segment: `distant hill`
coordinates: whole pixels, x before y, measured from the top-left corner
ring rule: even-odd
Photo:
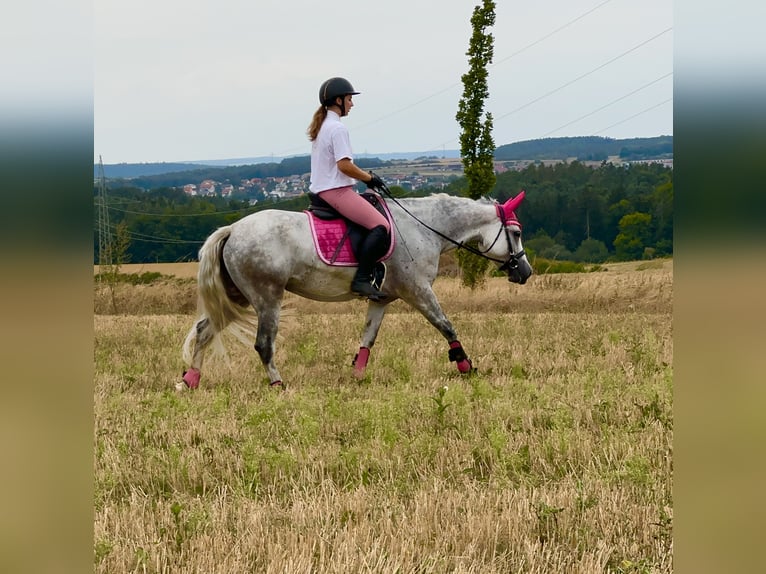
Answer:
[[[210,167],[206,164],[202,163],[197,164],[193,163],[178,162],[174,163],[160,162],[153,163],[132,163],[104,164],[104,174],[107,179],[127,179],[140,176],[148,176],[187,171]],[[99,177],[99,165],[94,163],[94,178]]]
[[[546,160],[575,158],[581,161],[601,161],[617,155],[624,160],[654,159],[669,158],[673,156],[673,136],[661,136],[649,138],[614,139],[595,136],[548,138],[517,142],[496,147],[495,159],[499,161],[518,160]],[[289,175],[308,172],[307,156],[275,157],[271,156],[214,160],[197,160],[192,162],[158,163],[124,163],[103,165],[105,176],[109,179],[124,179],[149,178],[171,174],[178,175],[165,181],[167,185],[178,185],[177,181],[185,180],[184,172],[194,172],[194,181],[207,177],[214,178],[217,170],[232,170],[252,174],[248,177],[260,177],[278,175]],[[373,167],[383,162],[395,160],[413,160],[427,157],[460,158],[459,150],[433,150],[418,152],[399,152],[378,154],[356,153],[357,163]],[[94,178],[99,176],[98,165],[94,163]],[[305,171],[292,171],[298,169]]]
[[[387,161],[396,160],[411,160],[434,157],[446,159],[460,158],[460,150],[431,150],[429,151],[407,152],[398,152],[377,154],[361,153],[354,153],[355,157],[362,158],[374,158]]]
[[[104,164],[104,174],[107,179],[128,179],[198,170],[206,170],[210,168],[219,168],[249,166],[268,164],[279,164],[286,160],[292,160],[303,156],[286,156],[282,157],[268,156],[257,157],[235,158],[215,160],[198,160],[187,162],[180,162],[168,163],[164,162],[146,163],[130,163]],[[397,152],[377,154],[363,153],[355,153],[355,158],[376,159],[387,161],[400,159],[411,160],[423,157],[460,158],[460,150],[440,150],[427,152]],[[98,164],[94,164],[94,178],[99,176]]]
[[[114,185],[128,185],[132,187],[147,189],[154,189],[162,187],[178,187],[190,183],[198,184],[207,179],[223,182],[232,182],[238,184],[242,179],[285,177],[294,175],[307,174],[310,170],[310,156],[296,156],[282,159],[279,163],[264,163],[248,165],[224,166],[197,166],[193,169],[150,175],[139,175],[127,178],[109,178],[105,165],[105,174]],[[369,158],[358,158],[355,163],[362,169],[374,169],[386,164],[384,160]]]
[[[594,136],[576,137],[548,138],[517,142],[496,148],[495,159],[499,161],[508,160],[536,160],[576,158],[581,161],[601,161],[617,155],[624,160],[671,158],[673,154],[673,136],[663,136],[647,138],[616,139]]]

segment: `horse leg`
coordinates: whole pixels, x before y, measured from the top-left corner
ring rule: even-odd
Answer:
[[[189,368],[183,372],[182,383],[177,383],[176,388],[183,391],[184,385],[191,389],[196,389],[199,385],[201,374],[200,372],[203,364],[205,351],[213,338],[214,334],[210,325],[209,319],[205,317],[197,321],[188,335],[187,340],[194,336],[194,346]]]
[[[403,297],[406,301],[420,312],[445,338],[449,345],[449,362],[455,362],[458,369],[462,374],[475,370],[457,337],[456,331],[442,309],[430,285],[418,289],[416,297]]]
[[[368,307],[365,328],[361,339],[359,351],[354,358],[352,364],[354,367],[353,375],[358,379],[363,379],[371,348],[374,344],[385,313],[386,305],[372,301],[370,301]]]
[[[258,325],[256,337],[256,341],[254,346],[268,374],[270,382],[270,386],[283,386],[282,380],[279,372],[274,362],[276,339],[279,325],[281,306],[281,301],[276,301],[269,305],[259,305],[258,312]]]

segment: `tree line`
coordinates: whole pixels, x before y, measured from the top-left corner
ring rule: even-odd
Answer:
[[[633,260],[673,255],[673,171],[659,163],[616,165],[604,162],[595,169],[576,161],[552,165],[532,164],[519,171],[512,170],[498,174],[489,196],[502,202],[524,189],[527,197],[518,210],[518,216],[523,225],[525,247],[531,255],[552,259],[596,263],[612,260]],[[298,211],[308,207],[307,195],[287,200],[260,202],[253,206],[247,201],[217,197],[192,197],[173,187],[161,187],[147,191],[133,185],[108,189],[108,205],[111,234],[120,237],[124,250],[122,262],[146,263],[196,260],[197,253],[204,239],[218,227],[230,224],[252,212],[269,208]],[[466,195],[467,181],[463,176],[439,191],[455,195]],[[94,264],[99,260],[99,220],[94,219]],[[97,219],[99,199],[98,187],[94,187],[94,213]],[[427,195],[438,190],[425,188],[409,195]],[[408,195],[403,189],[394,186],[391,191],[398,195]]]
[[[519,216],[524,226],[525,247],[544,258],[598,263],[610,260],[633,260],[673,255],[673,170],[658,163],[618,165],[605,162],[595,169],[578,162],[551,165],[533,164],[520,171],[509,171],[498,175],[492,196],[502,202],[522,189],[527,190],[526,198],[519,210]]]
[[[645,159],[670,158],[673,154],[673,136],[661,136],[650,138],[615,139],[597,136],[582,136],[576,137],[544,138],[517,142],[500,146],[494,151],[495,161],[520,160],[544,160],[554,158],[576,158],[581,161],[602,161],[615,156],[625,161],[632,161]]]

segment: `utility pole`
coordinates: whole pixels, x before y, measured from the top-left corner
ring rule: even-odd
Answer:
[[[110,271],[113,265],[112,256],[112,239],[107,200],[107,192],[103,164],[101,156],[99,156],[99,182],[98,205],[99,254],[99,272],[101,276]]]

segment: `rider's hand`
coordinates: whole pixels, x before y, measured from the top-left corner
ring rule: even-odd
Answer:
[[[371,171],[368,171],[372,178],[366,182],[366,186],[371,189],[381,189],[386,186],[381,178]]]

